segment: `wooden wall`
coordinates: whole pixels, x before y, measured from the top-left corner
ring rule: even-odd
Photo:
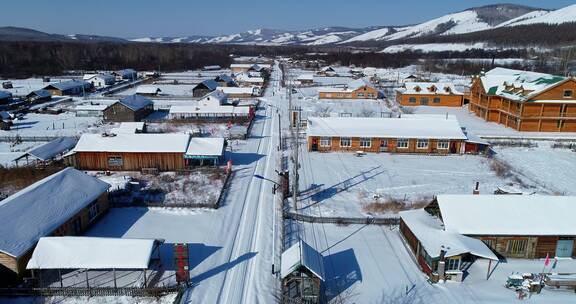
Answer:
[[[308,136],[308,151],[313,151],[312,147],[315,140],[317,143],[318,149],[315,151],[322,152],[341,152],[346,151],[350,152],[361,151],[375,153],[385,152],[390,153],[411,153],[434,154],[450,154],[451,150],[450,147],[453,147],[457,154],[461,153],[461,148],[464,143],[464,140],[449,140],[449,149],[437,149],[438,139],[430,139],[428,142],[428,148],[424,149],[417,149],[417,139],[408,139],[408,148],[397,148],[396,138],[372,138],[371,147],[367,148],[360,147],[360,137],[351,137],[351,147],[340,147],[340,137],[331,137],[331,147],[324,147],[320,146],[320,137],[316,136]],[[380,151],[380,146],[382,141],[387,141],[387,151]]]
[[[139,171],[143,168],[156,168],[161,171],[172,171],[184,169],[184,153],[123,153],[101,152],[78,152],[70,157],[74,159],[69,163],[80,170],[99,170],[122,171]],[[122,157],[123,162],[123,166],[109,166],[108,161],[108,157],[114,157],[118,156]]]
[[[351,92],[325,92],[319,91],[319,99],[378,99],[378,90],[369,86],[365,86]],[[368,97],[368,94],[372,94],[372,97]],[[363,94],[363,97],[358,95]]]
[[[469,110],[485,120],[496,122],[517,130],[531,132],[576,132],[576,104],[566,103],[576,101],[576,82],[572,79],[550,89],[538,95],[531,97],[530,101],[521,103],[505,99],[499,96],[487,96],[484,89],[476,78],[474,80],[470,96],[470,103]],[[567,98],[563,96],[565,90],[572,90],[572,96]],[[559,100],[554,103],[548,102],[544,103],[540,102],[542,100]]]
[[[557,241],[561,238],[557,236],[471,236],[483,240],[491,240],[496,244],[494,250],[499,254],[505,257],[512,258],[526,258],[530,259],[541,258],[545,258],[548,253],[551,258],[555,257]],[[513,240],[518,240],[521,239],[526,239],[528,243],[525,254],[513,254],[507,251],[508,241]],[[576,240],[573,251],[573,256],[576,255]],[[576,237],[568,237],[563,239],[576,239]]]
[[[400,104],[404,106],[423,106],[420,102],[421,98],[428,98],[428,104],[424,106],[436,106],[457,107],[461,107],[463,104],[463,95],[456,95],[452,94],[448,95],[442,94],[402,94],[399,92],[397,92],[396,101]],[[440,103],[434,103],[434,98],[440,98]],[[411,97],[416,99],[416,102],[412,103],[410,101]]]
[[[89,210],[90,204],[85,207],[59,227],[55,229],[52,233],[48,234],[50,236],[74,236],[73,223],[77,218],[80,218],[81,224],[81,231],[84,232],[100,217],[109,210],[108,192],[104,192],[96,201],[99,206],[99,213],[90,221]],[[11,280],[0,279],[0,283],[5,283],[16,280],[21,279],[23,275],[27,272],[26,267],[32,255],[34,248],[33,247],[20,257],[18,259],[0,252],[0,264],[6,268],[11,273],[4,273],[0,271],[0,276],[11,276]]]

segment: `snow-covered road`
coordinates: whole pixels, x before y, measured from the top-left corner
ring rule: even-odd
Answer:
[[[278,282],[271,272],[273,239],[278,236],[273,234],[273,208],[274,196],[272,192],[273,183],[255,177],[256,175],[275,179],[276,157],[278,142],[278,119],[275,106],[279,95],[275,93],[279,88],[280,69],[275,65],[269,87],[265,93],[263,104],[258,112],[250,137],[243,146],[233,146],[234,151],[232,155],[235,175],[221,211],[225,213],[223,220],[206,229],[222,238],[222,250],[218,251],[217,272],[208,282],[202,282],[188,293],[185,298],[187,303],[274,303],[275,294],[279,287]],[[274,259],[277,260],[278,252],[277,248]]]

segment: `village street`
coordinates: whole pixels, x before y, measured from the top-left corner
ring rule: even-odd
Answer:
[[[274,197],[272,193],[273,183],[254,177],[258,175],[275,180],[276,157],[278,142],[278,117],[275,106],[278,96],[280,71],[276,65],[273,70],[269,87],[266,91],[264,101],[261,105],[249,139],[242,145],[232,144],[232,161],[235,174],[223,206],[217,212],[224,212],[222,220],[214,221],[204,230],[220,239],[222,248],[216,252],[211,260],[213,267],[210,271],[209,279],[198,283],[186,296],[188,303],[272,303],[277,281],[271,273],[273,242],[273,218],[272,214]],[[276,241],[275,257],[279,256],[279,245]],[[276,259],[277,270],[280,260]],[[275,219],[279,221],[279,213]]]

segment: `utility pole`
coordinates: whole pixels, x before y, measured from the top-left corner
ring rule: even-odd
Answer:
[[[299,188],[299,176],[298,172],[299,166],[299,116],[296,120],[294,117],[294,108],[292,102],[292,81],[288,75],[288,91],[289,111],[290,127],[292,132],[293,146],[293,154],[292,158],[293,166],[293,182],[292,195],[294,210],[297,210],[297,204]],[[284,75],[285,79],[287,75]]]

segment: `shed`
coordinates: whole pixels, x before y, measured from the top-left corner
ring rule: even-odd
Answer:
[[[41,90],[37,90],[30,93],[26,96],[26,100],[29,102],[36,103],[36,102],[47,101],[51,100],[52,96],[50,92],[50,91],[42,89]]]
[[[33,148],[29,150],[21,156],[15,159],[16,164],[20,160],[25,158],[26,160],[27,165],[30,157],[38,161],[44,163],[55,159],[63,155],[74,147],[79,139],[72,137],[62,137],[53,140],[49,142]]]
[[[184,157],[186,160],[186,165],[189,166],[197,164],[200,165],[204,165],[206,161],[216,165],[220,162],[224,152],[225,141],[224,138],[206,138],[194,137],[190,139],[190,141]]]
[[[214,79],[217,83],[219,87],[236,87],[237,85],[233,78],[229,75],[225,74],[221,74]]]
[[[207,71],[211,71],[220,70],[221,68],[221,66],[219,65],[207,65],[202,68],[202,70]]]
[[[34,271],[39,279],[39,287],[44,287],[43,277],[51,277],[47,275],[42,275],[42,273],[50,274],[52,270],[57,270],[60,287],[78,287],[78,280],[66,280],[62,274],[62,270],[69,271],[83,269],[86,287],[90,288],[90,270],[99,270],[98,277],[102,276],[102,270],[112,270],[111,282],[101,282],[97,287],[108,287],[102,284],[111,283],[112,287],[118,288],[118,280],[125,275],[116,276],[117,270],[141,270],[144,279],[143,286],[147,286],[147,270],[150,266],[154,250],[160,259],[159,246],[161,242],[151,239],[110,238],[96,237],[42,237],[39,241],[26,268]],[[48,280],[48,284],[53,283]]]
[[[319,303],[321,290],[321,283],[325,280],[323,256],[317,251],[305,242],[300,240],[283,252],[281,256],[281,270],[282,288],[283,296],[288,299],[298,299],[310,302],[305,303]]]
[[[108,209],[107,192],[110,185],[94,177],[72,168],[67,168],[35,183],[12,195],[0,202],[0,264],[5,267],[0,267],[1,279],[12,279],[21,278],[32,253],[33,248],[41,237],[52,235],[77,235],[86,229],[104,212]]]
[[[104,110],[109,107],[107,105],[99,104],[84,104],[82,105],[78,105],[73,109],[77,117],[103,117]]]
[[[114,75],[108,74],[87,74],[83,76],[83,80],[88,82],[92,84],[92,86],[99,88],[107,86],[112,85],[116,82],[116,78]]]
[[[212,79],[208,79],[210,80],[205,80],[200,83],[197,85],[192,89],[193,95],[193,97],[201,97],[213,91],[218,87],[218,83],[214,80]]]
[[[12,98],[12,93],[5,91],[0,91],[0,104],[5,104],[10,102]]]
[[[109,106],[103,112],[105,121],[110,122],[133,122],[141,120],[153,112],[153,102],[149,99],[140,95],[134,94],[123,98]]]
[[[131,80],[133,81],[137,79],[138,78],[137,73],[134,69],[124,69],[112,73],[116,78],[118,80]]]

